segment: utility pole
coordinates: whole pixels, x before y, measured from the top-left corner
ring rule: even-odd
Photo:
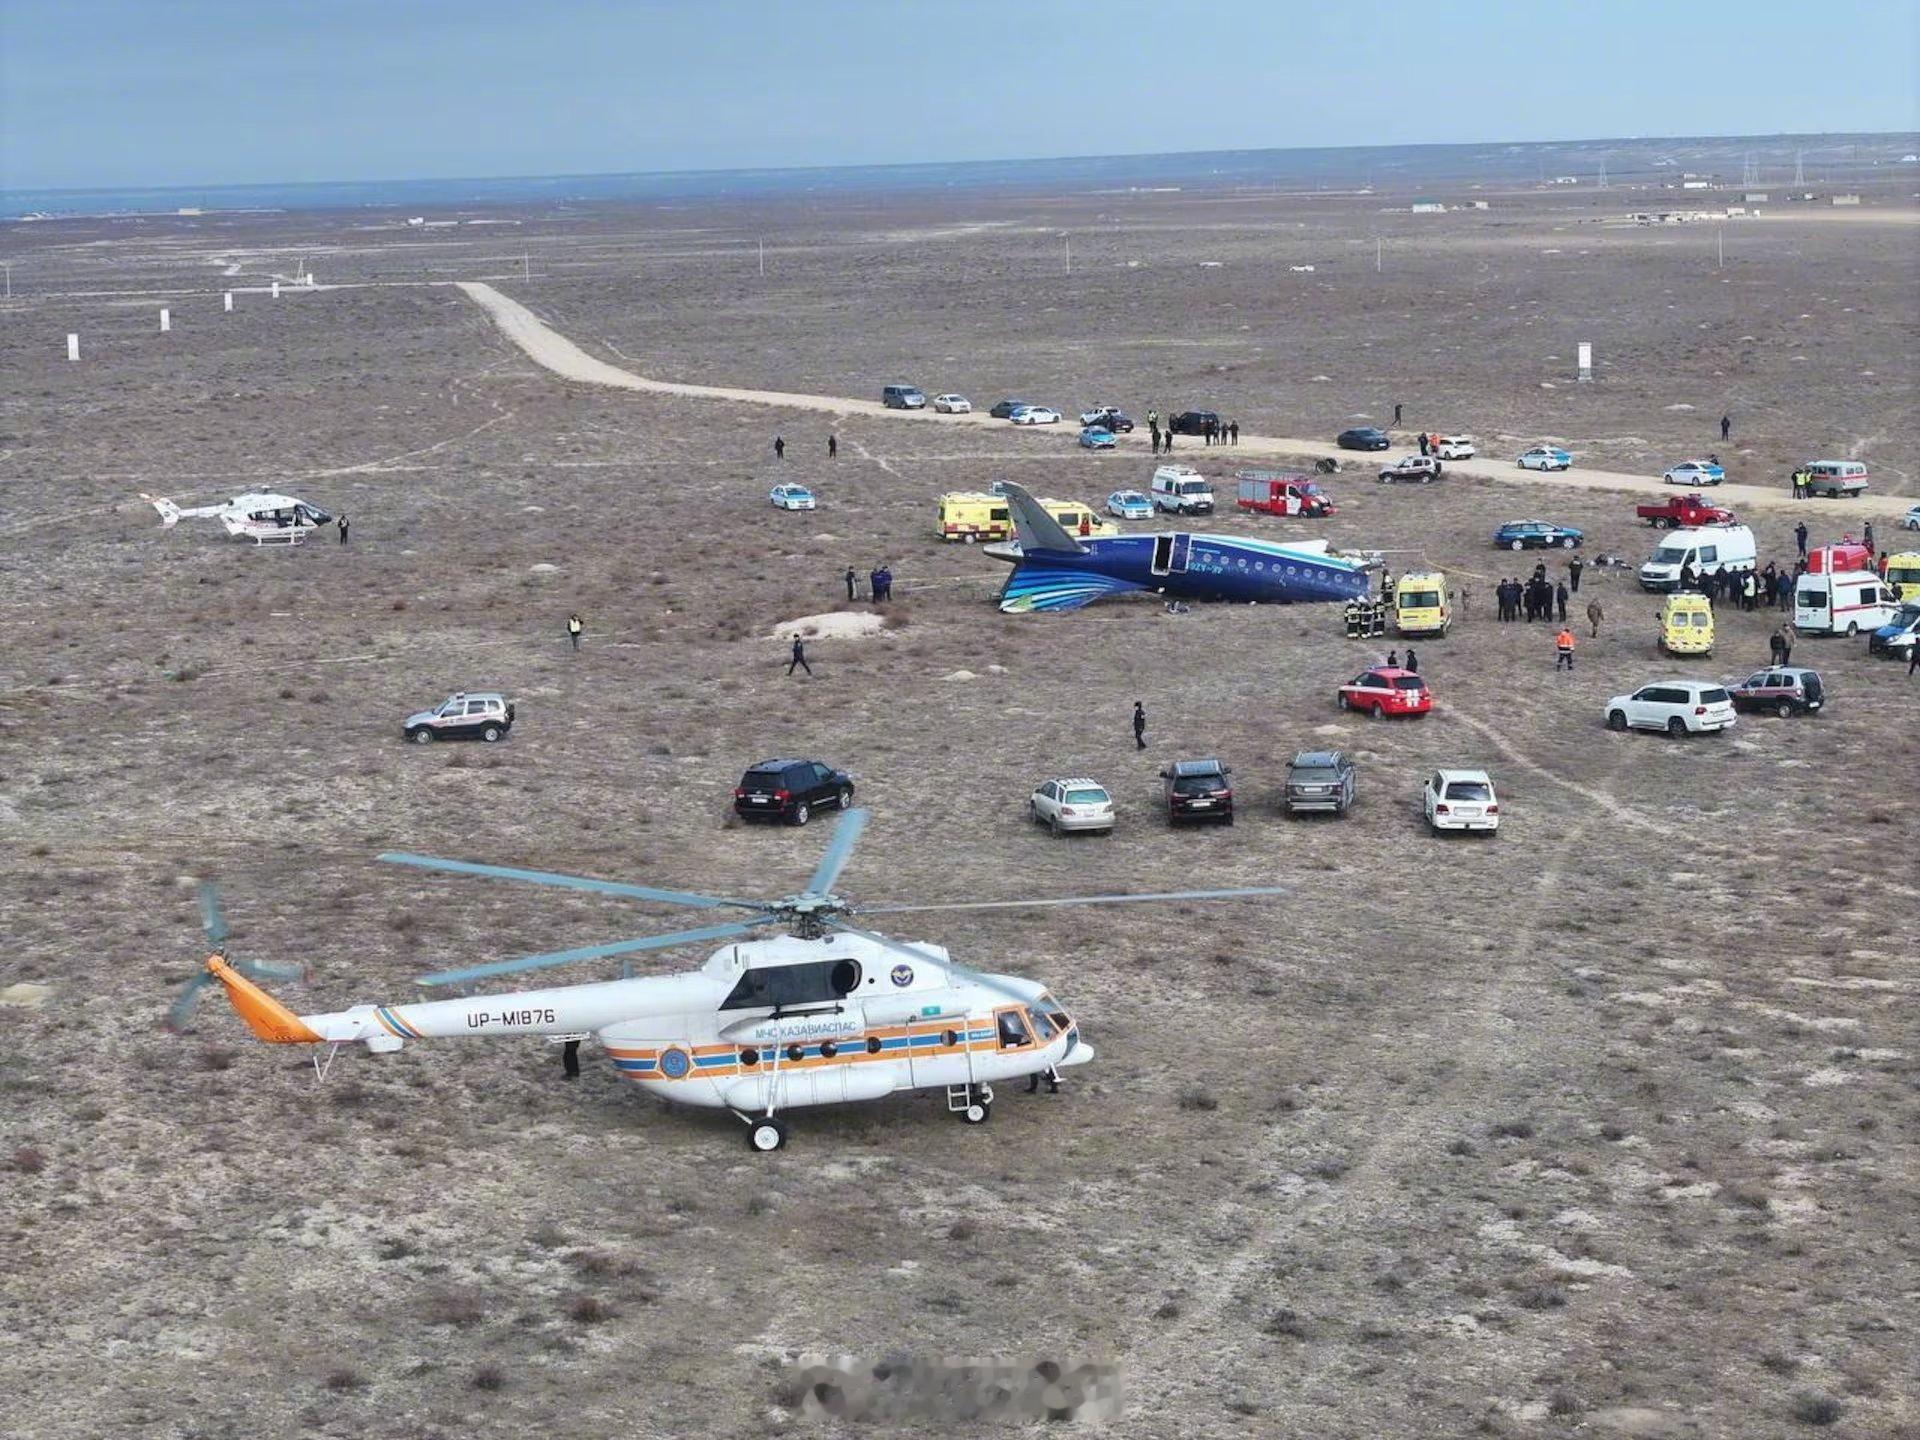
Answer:
[[[1070,277],[1071,273],[1071,239],[1069,234],[1064,237],[1065,245],[1066,274]]]
[[[764,246],[764,237],[758,239],[758,265],[760,278],[765,279]]]
[[[5,298],[11,300],[11,269],[10,262],[0,262],[0,266],[3,266],[5,273]]]
[[[523,252],[523,280],[530,281],[530,252]]]
[[[1796,151],[1794,175],[1792,183],[1797,186],[1805,184],[1804,169],[1804,151]]]
[[[1380,273],[1382,266],[1382,241],[1380,237],[1376,237],[1376,273]]]
[[[1608,179],[1606,161],[1604,155],[1600,158],[1598,174],[1597,187],[1601,190],[1606,190],[1608,186]]]
[[[1724,269],[1724,227],[1717,229],[1718,268]]]

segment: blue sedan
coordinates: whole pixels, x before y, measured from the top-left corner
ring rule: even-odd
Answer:
[[[1536,520],[1506,523],[1496,531],[1493,538],[1496,546],[1517,551],[1529,548],[1575,548],[1582,544],[1584,536],[1579,529]]]
[[[1096,426],[1088,426],[1079,433],[1079,443],[1081,447],[1091,450],[1110,450],[1116,448],[1117,442],[1115,435],[1107,429]]]
[[[1109,513],[1123,519],[1153,519],[1155,515],[1153,502],[1147,495],[1136,490],[1122,490],[1111,493],[1107,498],[1106,507]]]

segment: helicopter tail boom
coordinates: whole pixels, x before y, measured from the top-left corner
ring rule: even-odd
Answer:
[[[234,1009],[256,1037],[264,1042],[280,1044],[302,1044],[319,1043],[323,1038],[294,1013],[259,986],[239,973],[220,956],[214,954],[206,962],[206,970],[221,983]]]

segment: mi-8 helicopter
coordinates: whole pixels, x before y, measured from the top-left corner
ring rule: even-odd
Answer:
[[[866,810],[844,815],[804,890],[774,901],[745,900],[408,854],[382,854],[380,860],[425,869],[551,885],[703,910],[745,912],[715,925],[438,972],[416,982],[431,990],[557,966],[709,941],[728,941],[694,972],[399,1005],[359,1005],[332,1013],[297,1016],[217,953],[204,962],[256,1038],[278,1044],[343,1045],[362,1042],[373,1052],[395,1052],[411,1041],[460,1036],[539,1035],[566,1042],[597,1035],[621,1076],[672,1102],[729,1110],[746,1124],[750,1148],[767,1153],[785,1145],[787,1108],[876,1099],[901,1090],[936,1089],[965,1123],[982,1124],[990,1117],[994,1083],[1089,1063],[1095,1051],[1045,985],[1021,977],[980,973],[953,961],[943,947],[897,941],[852,923],[855,915],[1221,899],[1280,894],[1273,888],[856,907],[832,889],[867,822]],[[774,926],[788,932],[758,941],[740,938]]]

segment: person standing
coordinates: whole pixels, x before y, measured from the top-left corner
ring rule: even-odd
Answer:
[[[1133,710],[1131,723],[1137,749],[1142,750],[1147,748],[1144,738],[1147,726],[1147,721],[1142,702],[1136,699]]]
[[[1416,652],[1413,646],[1409,645],[1404,664],[1404,668],[1410,673],[1417,674],[1419,669]]]
[[[837,435],[830,433],[827,443],[827,452],[830,459],[837,458]]]
[[[1029,1078],[1029,1084],[1026,1094],[1037,1094],[1042,1077],[1046,1080],[1049,1094],[1059,1093],[1059,1081],[1056,1067],[1049,1065],[1043,1070],[1032,1073]]]
[[[1398,668],[1399,664],[1399,660],[1397,648],[1390,648],[1385,661],[1386,668]]]
[[[792,642],[790,661],[786,674],[791,677],[796,667],[804,669],[811,678],[813,673],[805,655],[803,639],[796,635]]]
[[[566,631],[569,637],[572,649],[577,652],[580,647],[581,636],[584,628],[582,619],[578,613],[574,612],[569,615],[566,624]]]
[[[1394,406],[1393,417],[1392,423],[1396,426],[1400,425],[1402,421],[1403,406],[1400,402],[1396,402]]]
[[[1862,544],[1868,551],[1870,555],[1874,552],[1875,547],[1873,527],[1870,520],[1863,524]]]
[[[1570,591],[1574,594],[1578,595],[1584,566],[1583,562],[1577,555],[1570,558],[1568,564]]]
[[[893,575],[888,562],[882,562],[879,572],[882,583],[882,599],[890,604],[892,598],[892,587]]]
[[[1590,623],[1592,637],[1596,639],[1600,632],[1601,624],[1604,617],[1602,605],[1596,599],[1589,602],[1586,609],[1586,613]]]
[[[847,601],[852,602],[857,600],[857,575],[853,566],[849,565],[845,570],[844,579],[847,595]]]
[[[1730,415],[1723,414],[1720,420],[1720,431],[1723,443],[1729,439],[1731,427]]]
[[[1920,643],[1908,646],[1909,654],[1909,662],[1906,675],[1910,678],[1915,674],[1916,668],[1920,666]]]
[[[1568,608],[1570,593],[1566,584],[1562,582],[1556,585],[1555,594],[1559,622],[1565,627],[1568,617]]]
[[[1240,432],[1240,428],[1236,420],[1230,425],[1231,439],[1231,444],[1235,446],[1239,445]]]
[[[568,1039],[563,1046],[563,1070],[566,1080],[577,1080],[580,1073],[579,1055],[580,1041],[576,1039]]]
[[[1426,432],[1421,432],[1418,437],[1419,454],[1423,457],[1429,456],[1429,440]]]
[[[1150,436],[1152,452],[1156,457],[1160,452],[1161,448],[1161,436],[1157,425],[1150,425]]]
[[[777,460],[784,458],[785,443],[783,436],[777,435],[772,445]]]
[[[1783,657],[1784,643],[1782,636],[1776,631],[1769,634],[1769,642],[1770,663],[1777,668],[1785,664]]]
[[[884,598],[884,592],[882,574],[878,566],[868,572],[869,595],[872,601],[877,604],[882,602]]]
[[[343,547],[349,545],[349,530],[350,522],[348,516],[343,512],[336,521],[338,533],[338,542]]]
[[[1150,430],[1156,430],[1158,427],[1158,418],[1157,409],[1150,408],[1146,415]]]
[[[1801,558],[1807,557],[1808,549],[1808,540],[1809,532],[1804,522],[1798,522],[1793,530],[1796,539],[1798,554]]]
[[[1780,626],[1777,635],[1781,642],[1780,659],[1779,664],[1783,666],[1790,665],[1793,643],[1797,633],[1791,619]]]
[[[1563,624],[1555,638],[1556,652],[1556,672],[1563,669],[1571,672],[1574,667],[1574,658],[1575,638],[1572,630]]]

